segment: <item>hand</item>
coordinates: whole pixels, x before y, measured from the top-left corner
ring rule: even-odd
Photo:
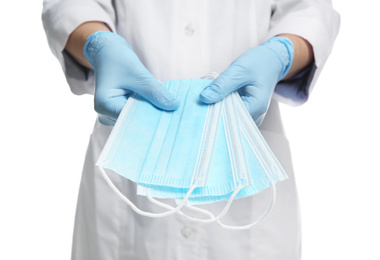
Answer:
[[[288,72],[291,66],[294,54],[294,48],[291,41],[287,38],[281,37],[273,37],[264,43],[245,52],[239,57],[208,86],[204,89],[200,95],[200,100],[207,104],[217,102],[221,100],[226,96],[235,91],[238,91],[247,109],[258,126],[261,124],[264,118],[276,85]]]
[[[91,64],[95,72],[95,109],[99,114],[110,118],[116,120],[126,102],[129,95],[133,92],[137,93],[159,108],[166,110],[174,110],[179,106],[179,102],[144,66],[130,47],[122,37],[114,33],[102,31],[93,34],[88,38],[84,48],[84,55]]]

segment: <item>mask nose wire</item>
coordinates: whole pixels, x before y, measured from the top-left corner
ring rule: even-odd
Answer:
[[[119,196],[122,201],[123,201],[133,209],[136,213],[141,215],[144,216],[154,218],[159,218],[169,216],[174,214],[178,212],[183,207],[184,207],[190,196],[193,191],[197,186],[196,184],[192,185],[186,194],[181,202],[175,208],[171,208],[169,211],[160,213],[155,213],[144,211],[140,209],[131,201],[123,194],[119,191],[119,189],[115,186],[106,173],[103,167],[104,164],[99,164],[98,167],[103,177],[112,190]]]

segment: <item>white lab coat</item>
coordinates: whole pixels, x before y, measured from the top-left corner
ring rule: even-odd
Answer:
[[[124,37],[151,73],[160,81],[185,78],[199,78],[212,71],[221,72],[243,52],[280,33],[292,33],[307,39],[313,47],[315,62],[310,68],[292,79],[278,85],[266,118],[260,128],[262,133],[289,176],[289,180],[278,184],[276,207],[266,220],[248,231],[234,231],[224,230],[216,224],[204,224],[192,223],[179,216],[173,216],[160,219],[153,219],[139,216],[120,200],[107,185],[94,165],[112,129],[96,122],[87,152],[79,194],[74,233],[72,259],[76,260],[173,259],[221,259],[300,260],[301,244],[300,221],[297,196],[288,143],[283,130],[277,102],[279,100],[296,106],[305,102],[332,48],[339,26],[339,15],[332,9],[330,1],[316,0],[250,0],[231,1],[211,0],[156,1],[152,0],[69,0],[64,1],[52,0],[44,2],[43,21],[51,49],[60,62],[72,91],[76,94],[94,93],[94,72],[79,65],[63,50],[69,35],[80,24],[87,21],[103,21],[113,30]],[[223,220],[229,224],[247,224],[262,214],[269,205],[272,191],[266,190],[253,197],[236,200],[229,213]],[[157,210],[142,197],[136,195],[136,188],[134,184],[111,172],[110,177],[120,190],[140,207],[147,210]],[[204,206],[215,213],[223,209],[223,202]]]

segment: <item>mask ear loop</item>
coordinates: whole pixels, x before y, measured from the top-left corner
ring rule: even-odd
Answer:
[[[175,212],[178,214],[185,217],[190,220],[193,221],[201,223],[211,223],[217,221],[223,217],[225,216],[233,202],[234,199],[241,189],[245,188],[244,187],[243,185],[239,185],[237,188],[230,197],[227,203],[221,212],[218,216],[213,215],[212,213],[207,210],[198,208],[190,205],[186,205],[184,206],[194,211],[199,212],[206,215],[210,217],[210,219],[201,219],[193,217],[190,216],[181,211]],[[149,189],[147,193],[148,200],[157,205],[170,210],[176,209],[175,208],[171,206],[161,202],[153,198],[150,193]]]
[[[226,229],[233,230],[245,230],[249,229],[263,221],[271,212],[274,208],[276,200],[276,188],[275,183],[271,177],[267,175],[271,184],[272,192],[272,199],[270,205],[266,211],[255,221],[251,223],[246,225],[236,226],[224,224],[220,219],[225,216],[229,209],[235,197],[242,188],[239,186],[231,196],[228,202],[222,211],[218,216],[216,216],[207,210],[192,206],[193,205],[185,205],[190,209],[196,212],[202,213],[209,217],[209,219],[202,219],[196,218],[189,216],[180,210],[176,213],[192,221],[203,223],[211,223],[216,221],[220,226]],[[153,203],[166,209],[171,210],[176,209],[169,205],[163,203],[153,198],[148,191],[148,199]]]
[[[267,175],[270,181],[272,189],[272,198],[270,206],[268,208],[264,214],[255,221],[247,225],[238,226],[228,225],[225,224],[220,221],[217,221],[218,224],[222,227],[226,229],[235,230],[245,230],[249,229],[263,221],[271,212],[273,209],[275,205],[276,199],[276,187],[274,182],[271,177],[268,176],[270,175]]]
[[[225,215],[228,211],[233,202],[234,199],[240,190],[244,188],[244,186],[240,184],[230,197],[226,205],[218,216],[215,216],[210,212],[206,210],[197,208],[190,205],[186,205],[187,202],[192,193],[197,186],[193,185],[188,191],[181,202],[175,207],[168,205],[157,200],[152,197],[150,193],[150,189],[147,190],[147,194],[148,200],[154,204],[163,208],[168,209],[168,212],[157,213],[153,213],[141,210],[131,201],[123,194],[117,188],[110,179],[106,173],[102,165],[98,165],[99,169],[103,177],[112,190],[119,196],[119,198],[132,208],[137,214],[148,217],[155,218],[159,218],[169,216],[177,213],[185,217],[190,220],[202,223],[209,223],[217,221]],[[210,217],[210,219],[202,219],[191,217],[180,211],[184,206],[195,211],[200,212]]]
[[[119,191],[117,187],[115,186],[106,173],[103,167],[103,164],[99,165],[98,166],[100,171],[103,177],[112,190],[119,196],[122,201],[123,201],[133,209],[136,213],[141,215],[144,216],[154,218],[159,218],[169,216],[174,214],[180,211],[181,208],[184,207],[194,189],[198,186],[197,185],[196,183],[192,185],[186,194],[183,200],[175,208],[171,208],[169,211],[160,213],[155,213],[144,211],[140,209],[131,201],[123,194]]]

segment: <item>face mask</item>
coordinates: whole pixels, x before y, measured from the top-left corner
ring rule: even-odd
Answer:
[[[137,95],[130,97],[121,113],[97,163],[108,184],[139,214],[151,217],[162,217],[177,213],[183,215],[192,220],[206,223],[216,221],[224,227],[229,228],[218,220],[223,217],[234,199],[253,195],[270,186],[272,187],[274,198],[263,218],[268,214],[273,207],[275,196],[275,182],[285,180],[287,176],[267,145],[246,109],[238,93],[233,93],[220,102],[212,105],[206,105],[199,101],[199,93],[212,81],[197,79],[187,79],[171,81],[163,83],[171,92],[176,94],[181,103],[180,107],[174,112],[165,111],[158,109]],[[147,196],[150,201],[168,210],[162,213],[145,212],[139,209],[116,189],[105,172],[104,167],[111,170],[138,184],[138,194]],[[217,216],[213,216],[210,212],[196,208],[192,204],[200,204],[209,203],[227,200],[226,208]],[[209,219],[196,219],[184,214],[180,209],[185,206],[196,211],[204,213]],[[159,202],[154,198],[171,198],[177,200],[177,208]],[[248,228],[256,223],[240,227],[230,227],[239,229]]]

